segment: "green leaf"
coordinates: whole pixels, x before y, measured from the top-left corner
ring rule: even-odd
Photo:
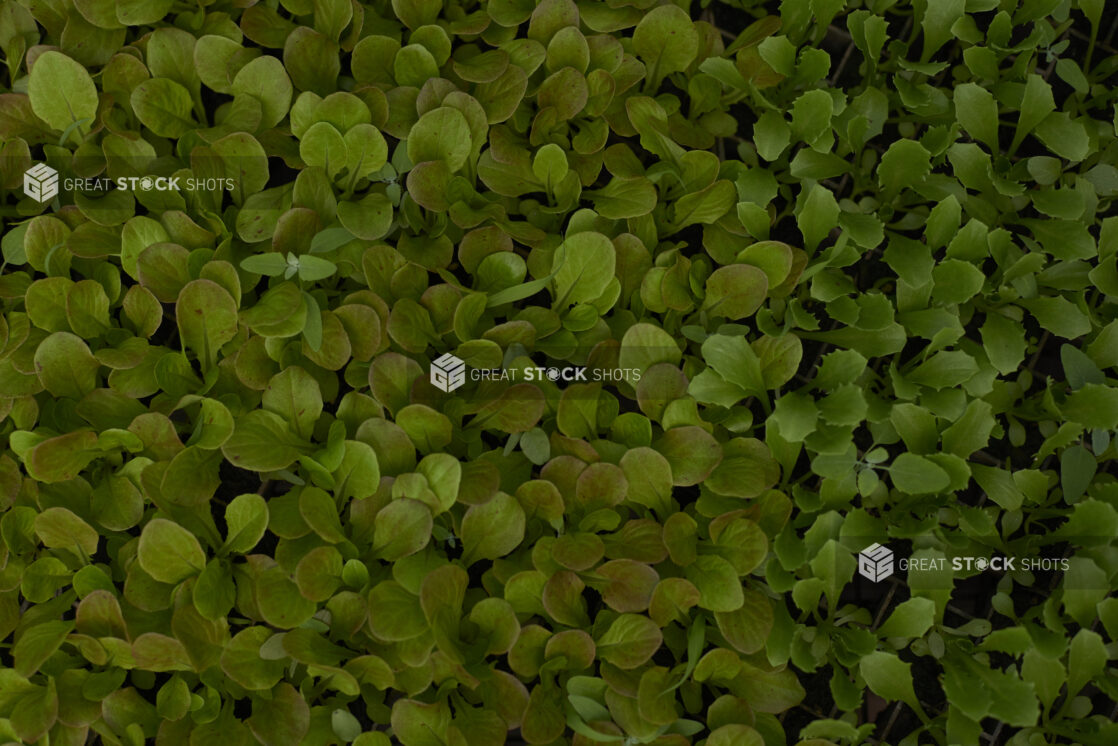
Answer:
[[[193,102],[189,91],[178,83],[167,78],[154,78],[142,82],[133,89],[130,99],[130,103],[141,123],[157,135],[175,139],[198,127],[192,116]]]
[[[324,490],[313,486],[306,486],[299,492],[299,513],[309,527],[325,541],[334,544],[345,541],[346,537],[341,525],[338,513],[338,508],[334,498]]]
[[[1101,384],[1087,383],[1069,395],[1061,408],[1063,416],[1073,422],[1077,422],[1089,428],[1111,429],[1118,418],[1118,389]]]
[[[86,560],[96,554],[99,541],[98,533],[83,519],[68,509],[61,507],[51,507],[36,516],[34,523],[35,532],[46,547],[72,550],[79,558]]]
[[[1052,112],[1057,110],[1050,85],[1040,76],[1036,74],[1030,74],[1026,79],[1025,89],[1020,109],[1021,115],[1018,121],[1011,149],[1018,143]]]
[[[933,272],[933,279],[935,283],[935,289],[933,294],[937,301],[949,304],[961,304],[969,300],[981,291],[985,282],[985,275],[971,263],[955,259],[948,259],[938,264]]]
[[[564,307],[584,302],[589,303],[598,299],[605,291],[614,274],[616,254],[613,244],[607,237],[599,233],[588,231],[569,236],[564,242],[562,249],[556,252],[552,267],[555,287],[555,305]]]
[[[662,517],[666,517],[670,510],[671,490],[673,481],[672,466],[663,455],[649,447],[639,447],[627,451],[620,460],[619,464],[625,475],[628,485],[627,500],[646,506]]]
[[[991,93],[984,88],[974,83],[965,83],[955,88],[954,101],[957,119],[964,129],[975,139],[984,143],[995,153],[998,149],[998,107]]]
[[[302,454],[310,452],[309,446],[296,434],[282,417],[271,412],[260,410],[253,410],[243,417],[237,419],[233,434],[222,446],[222,451],[231,462],[240,468],[264,472],[285,469]]]
[[[293,91],[291,81],[281,61],[275,57],[268,55],[263,55],[247,63],[236,74],[232,81],[231,90],[234,96],[250,96],[260,103],[262,116],[260,124],[261,128],[270,128],[275,126],[287,115]]]
[[[314,254],[321,253],[329,253],[354,240],[355,236],[343,227],[331,227],[318,232],[311,241],[310,248],[310,253]]]
[[[1060,455],[1061,485],[1065,499],[1070,502],[1077,500],[1082,497],[1097,472],[1098,464],[1094,455],[1082,446],[1073,446],[1064,450]]]
[[[699,52],[699,35],[687,13],[671,4],[658,6],[648,13],[644,14],[633,33],[633,46],[636,53],[647,66],[650,87],[654,90],[665,75],[686,70]]]
[[[1107,652],[1106,647],[1100,635],[1090,630],[1080,629],[1075,635],[1071,642],[1068,663],[1068,696],[1071,697],[1081,691],[1084,687],[1105,670],[1107,661],[1110,657]]]
[[[433,521],[431,511],[427,505],[417,500],[403,498],[394,500],[376,514],[373,550],[378,556],[388,561],[393,561],[414,554],[424,548],[429,543]]]
[[[118,22],[125,26],[138,26],[156,23],[165,18],[173,5],[173,0],[118,0],[114,4]]]
[[[663,108],[656,100],[646,96],[634,96],[628,98],[625,103],[626,111],[634,127],[640,135],[641,146],[675,166],[677,170],[682,170],[681,161],[684,151],[668,134],[667,115]]]
[[[27,451],[23,457],[29,476],[36,480],[47,483],[63,482],[74,478],[101,454],[97,451],[98,439],[94,433],[86,430],[80,430],[44,440]]]
[[[70,287],[66,297],[66,310],[68,323],[73,331],[84,338],[91,339],[99,337],[110,329],[109,308],[109,299],[102,285],[94,280],[81,280]]]
[[[747,395],[764,397],[765,385],[760,359],[744,337],[717,335],[711,335],[702,344],[703,357],[714,371],[726,382],[736,385]]]
[[[221,346],[236,336],[238,327],[238,316],[237,303],[226,289],[211,280],[199,279],[186,284],[180,292],[176,304],[176,318],[180,335],[184,346],[193,351],[201,362],[204,372],[216,364]]]
[[[1033,129],[1036,135],[1050,151],[1062,158],[1075,162],[1085,159],[1089,153],[1090,145],[1089,135],[1084,125],[1080,121],[1071,119],[1069,115],[1061,110],[1050,114]]]
[[[791,128],[780,113],[773,111],[764,111],[754,125],[753,136],[754,142],[761,157],[771,162],[778,159],[791,142]]]
[[[25,630],[11,649],[11,654],[14,661],[13,668],[21,676],[26,678],[32,676],[48,658],[58,650],[74,627],[74,623],[55,620],[49,620],[34,625]]]
[[[345,228],[359,238],[367,240],[376,240],[383,237],[391,230],[393,223],[393,205],[387,196],[371,192],[358,202],[347,201],[340,204],[338,210],[339,220]]]
[[[351,180],[370,177],[384,167],[387,162],[388,146],[380,130],[368,123],[359,123],[346,131],[343,137],[347,155],[345,166]],[[316,249],[312,243],[312,253]]]
[[[950,656],[944,681],[945,689],[954,699],[967,702],[962,709],[970,715],[989,716],[1017,727],[1025,727],[1035,724],[1039,716],[1039,708],[1033,685],[1019,679],[1012,668],[1009,673],[993,670],[974,659],[960,655]]]
[[[689,486],[702,482],[723,459],[722,445],[712,436],[699,426],[683,426],[670,429],[652,445],[655,449],[664,456],[671,466],[673,482],[674,486]]]
[[[303,302],[306,308],[306,319],[302,331],[303,337],[310,349],[315,352],[321,351],[323,343],[323,317],[317,301],[308,291],[302,291]]]
[[[936,493],[947,489],[951,481],[949,475],[944,469],[925,457],[910,453],[901,453],[893,462],[889,468],[889,473],[895,487],[899,490],[908,494],[923,494]]]
[[[276,566],[265,571],[257,578],[255,591],[261,617],[269,624],[280,629],[291,629],[302,625],[313,616],[317,605],[303,596],[298,586],[281,567]]]
[[[208,620],[215,621],[220,619],[230,612],[236,601],[236,588],[233,581],[231,567],[217,559],[210,561],[195,582],[192,597],[195,606],[201,616]]]
[[[97,387],[97,374],[101,366],[84,340],[73,334],[59,331],[52,334],[41,342],[34,353],[34,365],[39,379],[45,389],[55,397],[66,397],[79,400]]]
[[[699,191],[686,194],[675,203],[673,231],[695,224],[713,224],[730,211],[737,200],[737,192],[732,182],[725,180],[719,180]]]
[[[263,659],[260,654],[262,645],[272,637],[274,630],[264,626],[250,626],[235,634],[225,646],[220,661],[222,670],[236,683],[250,691],[271,690],[282,677],[285,667],[284,660]]]
[[[171,677],[160,689],[156,698],[156,706],[159,716],[169,721],[176,721],[182,719],[189,711],[192,700],[189,686],[180,676],[176,675]]]
[[[480,505],[470,506],[462,520],[461,536],[464,548],[462,560],[467,566],[480,559],[494,560],[511,552],[520,544],[524,537],[526,522],[524,510],[516,499],[500,491],[494,498]]]
[[[976,451],[985,448],[996,425],[991,405],[985,401],[976,399],[969,404],[961,416],[948,428],[943,433],[943,450],[966,459]]]
[[[835,102],[825,90],[810,90],[800,95],[793,104],[792,113],[792,132],[819,152],[829,152],[833,144],[833,137],[831,137],[831,121]]]
[[[370,617],[370,628],[376,637],[388,641],[400,641],[414,638],[428,631],[419,598],[395,581],[383,581],[373,588],[369,596],[371,607],[379,609],[379,613]]]
[[[700,592],[699,606],[717,612],[731,612],[740,608],[744,603],[742,585],[732,565],[721,557],[707,555],[699,557],[685,568],[685,576]]]
[[[267,527],[269,515],[266,501],[258,494],[250,493],[237,496],[225,508],[226,540],[223,547],[226,551],[246,554],[261,540]]]
[[[978,366],[973,357],[962,351],[942,351],[937,353],[920,365],[907,376],[908,381],[938,390],[963,384],[975,376],[978,371]]]
[[[887,194],[893,194],[907,186],[918,184],[929,173],[931,166],[930,161],[931,155],[924,146],[914,140],[898,140],[892,144],[882,157],[878,173],[879,184]]]
[[[263,746],[297,746],[310,729],[310,709],[302,694],[288,683],[284,682],[278,685],[269,699],[253,699],[252,714],[246,722],[252,733]]]
[[[878,635],[882,637],[900,637],[915,638],[922,637],[931,627],[934,621],[935,604],[930,599],[917,597],[898,604],[887,619],[877,630]]]
[[[271,378],[263,392],[261,403],[264,409],[283,417],[299,437],[309,440],[323,410],[323,401],[318,381],[299,365],[292,365]]]
[[[657,194],[655,188],[650,180],[642,176],[624,177],[614,176],[606,186],[600,189],[584,192],[585,196],[591,199],[597,212],[603,217],[615,220],[641,217],[650,213],[657,204]]]
[[[978,484],[994,502],[1007,510],[1017,510],[1024,501],[1024,495],[1011,473],[1005,470],[978,464],[971,464],[971,470],[975,480]]]
[[[469,124],[459,110],[448,106],[442,106],[427,112],[412,126],[407,138],[407,148],[408,158],[414,163],[429,161],[444,161],[451,172],[457,171],[464,166],[473,146]]]
[[[172,521],[161,518],[154,518],[145,525],[140,537],[137,558],[144,571],[160,582],[172,584],[176,584],[201,572],[206,567],[206,558],[197,538],[186,529]]]
[[[901,700],[920,712],[913,686],[913,679],[909,664],[900,660],[895,654],[882,651],[873,651],[862,658],[859,664],[859,672],[873,693],[887,700]]]
[[[337,177],[346,167],[348,156],[348,149],[342,134],[329,122],[321,121],[315,123],[303,133],[299,143],[299,155],[308,166],[321,167],[330,177]]]
[[[674,366],[681,360],[682,354],[673,337],[656,325],[649,323],[636,323],[626,331],[621,340],[620,363],[621,367],[638,371],[642,378],[649,368],[659,363],[667,363]]]
[[[1023,326],[1000,314],[988,313],[982,328],[982,338],[985,350],[993,366],[1004,375],[1015,371],[1024,358],[1026,350],[1025,330]]]
[[[707,746],[764,746],[765,742],[761,733],[749,725],[733,723],[720,726],[712,731],[706,742]]]
[[[429,704],[409,699],[401,698],[392,705],[391,722],[393,732],[404,746],[441,746],[447,743],[447,732],[450,726],[450,709],[445,701]]]
[[[1022,677],[1025,682],[1033,685],[1042,706],[1047,710],[1059,695],[1067,676],[1064,666],[1057,660],[1047,657],[1035,649],[1025,651],[1021,669]],[[983,713],[988,712],[988,702],[986,708]],[[989,695],[984,698],[989,701]]]
[[[661,645],[664,638],[658,626],[647,617],[635,614],[620,614],[597,641],[597,647],[600,658],[622,669],[634,669],[646,662]]]
[[[462,464],[450,454],[444,453],[435,453],[424,456],[415,470],[423,476],[435,497],[436,502],[433,512],[437,514],[449,510],[455,502],[458,496],[462,478]]]
[[[748,264],[736,264],[718,268],[707,278],[703,306],[704,310],[711,314],[737,320],[753,315],[761,306],[769,290],[769,281],[764,271]]]
[[[412,87],[420,87],[426,80],[438,76],[438,63],[430,51],[422,45],[413,43],[405,46],[396,53],[392,68],[394,77],[399,84]]]
[[[552,142],[538,149],[533,159],[532,166],[533,175],[544,185],[548,192],[553,192],[556,186],[561,182],[568,172],[569,166],[562,148]]]
[[[96,117],[98,105],[98,94],[94,83],[85,67],[61,52],[49,50],[36,57],[27,85],[27,91],[33,112],[53,129],[65,132],[72,124],[84,122],[91,124]]]
[[[358,738],[361,734],[361,726],[358,720],[349,710],[338,708],[331,713],[331,727],[335,735],[340,738],[343,742],[351,742]]]
[[[840,209],[832,192],[820,184],[813,184],[801,191],[796,218],[797,225],[804,238],[804,248],[810,251],[814,251],[831,230],[836,226]]]
[[[780,74],[789,77],[795,73],[796,51],[795,45],[784,35],[769,36],[761,41],[757,48],[761,58]],[[808,8],[805,3],[803,9]]]

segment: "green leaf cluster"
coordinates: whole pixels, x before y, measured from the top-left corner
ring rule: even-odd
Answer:
[[[880,742],[978,744],[992,723],[1014,743],[1117,743],[1118,481],[1118,133],[1114,7],[1099,0],[657,1],[494,0],[4,1],[0,17],[0,743],[489,746],[504,744],[774,746]],[[860,575],[858,553],[873,542],[947,569],[900,572],[878,584]],[[954,570],[953,557],[1056,557],[1059,570]],[[59,173],[59,194],[42,201],[24,186],[42,164]],[[431,373],[436,359],[465,365],[461,386]]]

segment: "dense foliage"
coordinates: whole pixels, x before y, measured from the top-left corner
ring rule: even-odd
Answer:
[[[1118,576],[1118,382],[1118,63],[1115,8],[1101,0],[678,0],[266,0],[1,0],[0,183],[3,213],[0,350],[0,743],[489,746],[505,743],[775,746],[791,743],[1117,743]],[[858,552],[877,541],[914,563],[963,556],[1067,559],[1066,569],[899,570],[884,582],[858,576]],[[430,362],[449,353],[466,362],[466,383],[447,393],[431,382]],[[536,368],[584,372],[585,381],[532,376]],[[57,197],[40,196],[49,170],[60,173]]]

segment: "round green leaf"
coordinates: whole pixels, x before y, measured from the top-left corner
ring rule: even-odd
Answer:
[[[141,568],[156,580],[164,583],[175,584],[199,573],[205,568],[206,558],[197,538],[186,529],[170,520],[155,518],[145,525],[140,537],[137,556]]]
[[[78,515],[63,507],[51,507],[36,516],[34,525],[36,533],[46,547],[75,550],[78,555],[88,558],[96,554],[99,538],[97,532]]]
[[[430,539],[433,520],[429,507],[421,501],[405,498],[401,498],[393,501],[379,511],[375,518],[375,527],[373,550],[378,556],[390,562],[415,553],[427,545]]]
[[[451,107],[439,107],[424,114],[413,126],[407,138],[407,155],[413,163],[438,160],[444,161],[451,172],[457,171],[464,166],[472,148],[471,134],[468,123],[461,112]]]
[[[201,279],[186,284],[179,294],[176,304],[176,318],[183,345],[196,353],[204,371],[216,364],[220,347],[236,336],[238,325],[237,304],[228,291],[213,281]]]
[[[516,499],[500,491],[495,497],[483,504],[470,506],[462,520],[462,539],[464,547],[463,562],[468,565],[479,559],[496,559],[507,554],[517,547],[524,538],[526,519],[524,510]]]
[[[660,629],[651,619],[642,615],[627,613],[618,616],[606,631],[597,641],[598,654],[601,658],[623,669],[634,669],[646,662],[661,646],[663,639]]]
[[[703,304],[704,310],[713,315],[737,320],[751,316],[760,308],[771,286],[764,270],[750,264],[736,264],[718,268],[706,280],[706,294]]]
[[[925,457],[910,453],[901,453],[888,469],[893,482],[897,489],[908,494],[925,494],[938,492],[947,488],[951,481],[947,472],[941,467]]]
[[[300,139],[299,148],[299,155],[308,166],[320,166],[332,177],[337,176],[346,166],[348,154],[346,143],[343,137],[333,125],[327,122],[317,122],[308,129]]]
[[[177,138],[198,127],[192,116],[193,103],[189,91],[180,84],[167,78],[155,78],[141,83],[132,91],[130,103],[142,123],[155,134],[164,137]]]
[[[275,126],[287,115],[293,92],[292,83],[281,61],[275,57],[264,55],[253,60],[244,66],[234,77],[231,88],[233,95],[249,95],[261,102],[262,116],[261,128],[270,128]]]
[[[602,233],[587,231],[568,237],[553,256],[552,269],[554,276],[556,304],[564,306],[585,302],[592,303],[604,293],[614,275],[616,260],[616,252],[612,242]]]
[[[93,81],[85,67],[64,54],[51,50],[38,56],[31,70],[27,90],[32,109],[36,115],[55,130],[66,131],[75,123],[85,122],[87,129],[96,117],[98,104],[98,93]]]
[[[97,385],[97,374],[101,366],[84,341],[74,334],[59,331],[52,334],[41,342],[35,351],[34,360],[36,372],[44,388],[55,397],[67,397],[77,400],[95,389]]]
[[[379,129],[368,123],[360,123],[346,131],[343,137],[347,153],[346,168],[350,178],[365,178],[382,169],[387,162],[388,152],[387,144]]]
[[[259,494],[249,493],[240,495],[230,501],[225,510],[226,532],[227,537],[224,547],[228,552],[247,553],[261,540],[267,527],[269,516],[267,502]]]
[[[689,15],[677,5],[669,4],[658,6],[644,15],[633,34],[633,48],[648,67],[648,77],[654,87],[668,74],[685,70],[695,58],[699,49],[699,36]]]
[[[311,618],[316,608],[315,603],[305,598],[297,586],[283,569],[277,566],[265,571],[256,581],[256,596],[261,615],[265,621],[275,627],[283,629],[291,629],[299,626]]]

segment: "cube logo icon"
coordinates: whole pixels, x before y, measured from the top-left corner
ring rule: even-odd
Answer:
[[[448,393],[455,390],[465,383],[465,362],[450,353],[446,353],[433,361],[430,371],[430,382],[437,388]]]
[[[875,542],[860,552],[858,559],[858,568],[859,574],[871,581],[876,582],[886,579],[894,573],[894,556],[892,551],[887,547]]]
[[[48,202],[58,194],[58,172],[45,164],[40,163],[27,170],[24,174],[23,190],[27,196],[41,203]]]

